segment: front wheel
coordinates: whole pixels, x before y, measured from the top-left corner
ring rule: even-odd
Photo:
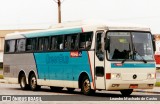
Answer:
[[[133,89],[125,89],[127,90],[122,90],[120,91],[123,96],[127,96],[131,95],[131,94],[133,91]]]
[[[96,91],[91,89],[91,84],[89,78],[86,76],[85,76],[82,81],[82,85],[81,90],[84,95],[90,95],[94,93],[96,93],[94,92]]]
[[[37,85],[37,80],[35,75],[33,73],[30,77],[30,82],[29,80],[30,84],[30,89],[34,91],[40,89],[40,86]]]

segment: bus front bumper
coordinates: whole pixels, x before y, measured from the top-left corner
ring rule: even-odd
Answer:
[[[106,90],[116,90],[131,89],[151,89],[155,86],[156,80],[157,79],[152,79],[148,80],[142,80],[136,81],[138,80],[134,81],[133,80],[131,81],[117,80],[106,80]]]

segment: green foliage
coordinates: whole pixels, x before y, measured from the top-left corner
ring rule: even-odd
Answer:
[[[160,82],[156,82],[155,86],[158,87],[160,87]]]
[[[3,75],[0,75],[0,79],[3,79]]]

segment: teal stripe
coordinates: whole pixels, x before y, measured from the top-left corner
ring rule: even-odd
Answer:
[[[121,65],[123,66],[115,65],[119,63],[112,63],[111,66],[111,68],[155,68],[155,64],[150,64],[152,63],[148,64],[144,64],[134,63],[125,63]]]
[[[79,77],[82,72],[86,72],[87,73],[90,80],[92,83],[92,76],[90,70],[91,70],[90,67],[89,59],[87,51],[82,51],[81,56],[82,57],[72,57],[70,56],[70,52],[52,52],[46,53],[48,52],[40,53],[34,53],[36,65],[37,66],[37,70],[39,78],[39,79],[56,80],[63,80],[74,81],[78,81],[79,79]]]
[[[27,38],[38,37],[51,36],[58,35],[69,34],[82,32],[82,29],[80,28],[75,28],[71,29],[67,29],[61,30],[56,30],[52,31],[54,30],[50,31],[39,32],[33,33],[29,33],[23,35]]]

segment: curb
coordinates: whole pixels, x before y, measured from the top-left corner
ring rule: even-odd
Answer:
[[[156,91],[148,90],[142,90],[144,89],[138,90],[136,89],[132,92],[136,92],[149,93],[156,94],[160,94],[160,91]]]
[[[4,79],[0,79],[0,83],[6,83],[8,82]]]

